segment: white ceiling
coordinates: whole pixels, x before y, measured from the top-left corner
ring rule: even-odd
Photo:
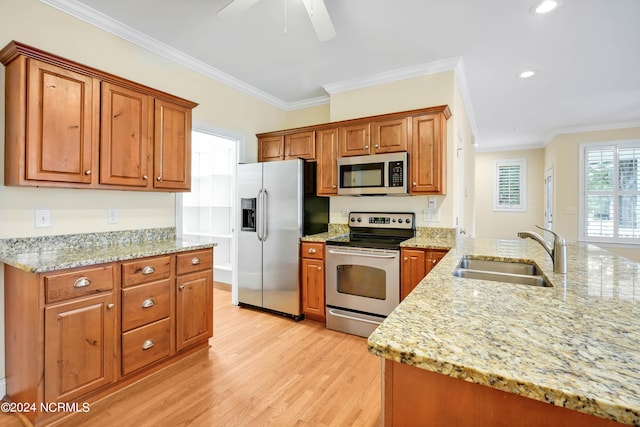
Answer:
[[[543,146],[554,134],[574,131],[640,126],[640,0],[564,0],[560,8],[547,15],[532,15],[529,10],[535,0],[324,0],[338,36],[324,43],[317,40],[301,0],[261,0],[241,15],[226,20],[215,15],[230,0],[40,0],[91,23],[192,67],[287,110],[328,102],[328,93],[349,80],[356,84],[455,68],[472,121],[479,151]],[[524,81],[516,75],[526,69],[535,69],[538,75]]]

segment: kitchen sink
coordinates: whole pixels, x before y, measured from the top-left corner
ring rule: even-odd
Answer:
[[[499,282],[527,285],[545,287],[551,287],[553,286],[544,276],[536,264],[530,264],[515,260],[511,261],[498,261],[472,258],[464,256],[460,261],[454,270],[453,275],[456,277],[485,280]]]

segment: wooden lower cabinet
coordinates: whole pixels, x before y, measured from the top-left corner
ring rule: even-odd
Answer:
[[[175,254],[35,274],[5,264],[5,318],[6,386],[7,400],[34,405],[22,414],[33,425],[47,424],[67,414],[42,411],[43,406],[58,402],[90,402],[152,372],[193,351],[206,347],[213,331],[213,249],[206,249]]]
[[[325,278],[324,243],[306,242],[301,243],[301,275],[302,297],[302,307],[305,317],[314,320],[322,322],[326,322],[325,291]]]
[[[559,406],[510,393],[460,379],[422,369],[383,358],[383,408],[384,426],[457,427],[574,427],[614,427],[622,424]]]
[[[401,279],[400,300],[404,299],[420,282],[446,254],[449,251],[447,250],[412,248],[401,248]]]

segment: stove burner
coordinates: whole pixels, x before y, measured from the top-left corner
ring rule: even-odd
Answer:
[[[364,213],[354,212],[349,214],[349,226],[350,232],[348,236],[327,240],[327,245],[388,249],[399,249],[402,241],[409,239],[415,236],[415,214],[411,213]]]

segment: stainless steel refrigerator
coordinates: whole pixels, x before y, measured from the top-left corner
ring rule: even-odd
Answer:
[[[237,165],[238,183],[237,188],[240,210],[240,227],[238,245],[238,298],[239,304],[287,315],[297,320],[302,318],[298,265],[300,237],[307,234],[313,234],[327,230],[329,211],[329,198],[315,197],[315,164],[298,159],[292,160]]]

